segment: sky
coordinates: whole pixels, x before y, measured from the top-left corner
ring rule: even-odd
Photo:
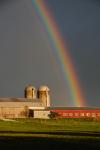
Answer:
[[[26,85],[30,84],[38,89],[42,85],[47,85],[50,89],[51,100],[52,106],[69,106],[71,101],[70,97],[64,82],[63,76],[61,72],[60,66],[56,64],[56,70],[53,62],[55,58],[52,58],[52,54],[48,46],[48,41],[46,35],[41,31],[39,23],[34,16],[33,6],[31,0],[0,0],[0,97],[24,97],[24,89]],[[100,4],[99,0],[43,0],[52,16],[53,16],[65,43],[68,45],[68,49],[71,55],[71,58],[74,63],[74,67],[76,71],[79,82],[84,96],[84,100],[87,106],[97,107],[100,106],[100,43]]]

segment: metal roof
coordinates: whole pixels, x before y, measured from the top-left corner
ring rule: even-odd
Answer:
[[[39,102],[41,100],[37,99],[33,99],[21,98],[0,98],[0,102]]]
[[[48,110],[100,110],[100,107],[47,107],[49,108],[45,108]]]

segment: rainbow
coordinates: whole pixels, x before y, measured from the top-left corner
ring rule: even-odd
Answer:
[[[44,29],[47,33],[49,37],[49,40],[52,45],[52,52],[55,53],[60,65],[65,79],[70,92],[71,98],[74,104],[74,106],[81,107],[85,106],[84,104],[84,100],[83,95],[81,89],[80,85],[79,87],[79,82],[72,63],[70,54],[69,54],[68,50],[65,46],[63,40],[61,36],[58,28],[55,22],[55,21],[51,15],[44,2],[44,0],[32,0],[32,1],[34,12],[36,16],[43,26]]]

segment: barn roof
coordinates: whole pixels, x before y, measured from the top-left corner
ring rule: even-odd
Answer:
[[[32,99],[20,98],[0,98],[0,102],[39,102],[39,99]]]
[[[99,109],[100,111],[100,107],[48,107],[47,110],[98,110]]]

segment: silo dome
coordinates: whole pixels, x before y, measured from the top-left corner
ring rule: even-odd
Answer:
[[[36,98],[36,88],[31,85],[29,85],[25,87],[25,98],[32,99]]]
[[[41,86],[39,89],[39,91],[47,91],[47,92],[51,90],[46,86]]]
[[[30,85],[26,86],[25,89],[27,91],[32,90],[36,90],[36,88],[34,86]]]

